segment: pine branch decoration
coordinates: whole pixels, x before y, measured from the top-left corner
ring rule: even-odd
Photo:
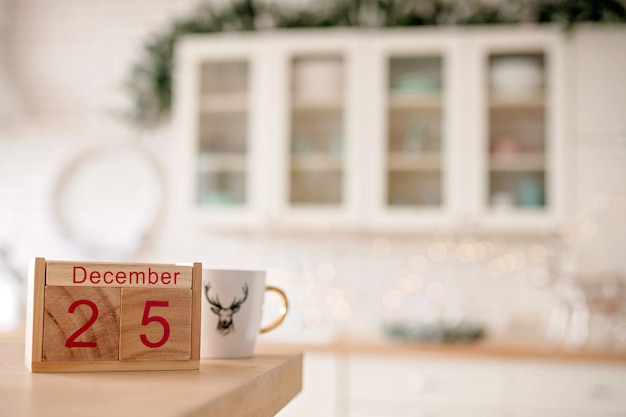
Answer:
[[[172,103],[172,76],[174,64],[174,51],[177,39],[186,34],[206,34],[229,31],[247,31],[295,28],[430,26],[439,25],[468,25],[483,24],[547,23],[556,22],[570,30],[576,23],[586,21],[626,24],[626,0],[503,0],[497,3],[474,0],[463,2],[451,0],[338,0],[329,3],[315,2],[315,7],[293,9],[257,2],[259,0],[236,0],[221,9],[215,9],[207,3],[199,4],[188,18],[175,21],[163,32],[155,35],[145,44],[138,62],[131,67],[125,86],[132,98],[131,109],[125,114],[131,123],[143,128],[155,128],[168,120]]]

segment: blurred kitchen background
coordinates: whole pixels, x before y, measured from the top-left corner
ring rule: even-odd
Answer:
[[[566,352],[600,351],[621,357],[618,383],[597,394],[616,400],[607,406],[551,415],[624,416],[626,405],[611,389],[623,392],[626,333],[626,14],[623,1],[320,1],[214,2],[146,0],[77,1],[0,0],[0,332],[22,331],[27,267],[30,258],[166,262],[200,261],[207,267],[268,268],[268,281],[285,289],[291,301],[290,315],[279,329],[261,337],[261,342],[321,346],[340,340],[377,341],[398,339],[419,344],[489,341],[539,345]],[[354,407],[334,396],[325,415],[348,409],[347,415],[455,415]],[[345,369],[321,357],[315,367],[337,377]],[[409,378],[407,384],[419,391],[424,381]],[[549,415],[504,413],[498,407],[494,415]],[[330,386],[341,392],[339,376]]]

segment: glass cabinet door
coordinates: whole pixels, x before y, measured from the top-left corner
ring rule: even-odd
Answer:
[[[454,124],[455,105],[462,102],[457,82],[453,76],[457,58],[454,45],[447,36],[434,36],[428,33],[391,33],[378,38],[372,57],[372,80],[376,82],[371,87],[372,159],[369,197],[372,208],[371,223],[373,228],[385,230],[420,231],[432,230],[452,225],[453,220],[453,182],[458,165],[453,160],[453,147],[458,148],[459,141],[453,141],[455,133],[452,128],[459,123],[458,116]]]
[[[565,88],[566,71],[564,57],[565,47],[563,34],[554,28],[513,31],[501,31],[497,37],[490,31],[476,31],[470,52],[473,77],[472,88],[476,106],[472,109],[476,127],[471,151],[478,163],[473,170],[477,176],[476,222],[487,229],[528,233],[553,231],[564,220],[566,195],[569,189],[566,174],[566,151],[564,147],[565,108],[564,101],[568,94]]]
[[[290,112],[288,197],[289,205],[294,208],[303,207],[337,207],[344,203],[343,189],[345,178],[345,169],[342,156],[345,146],[345,112],[344,58],[337,54],[294,55],[291,61]]]
[[[196,201],[198,205],[207,207],[235,207],[249,204],[249,174],[247,169],[249,125],[248,120],[249,65],[246,60],[205,61],[200,63],[200,90],[198,106],[199,111],[197,128],[198,136],[196,153],[197,157],[197,176]]]
[[[487,130],[485,139],[487,159],[487,186],[486,205],[490,211],[543,211],[549,203],[546,192],[548,171],[546,154],[547,148],[547,98],[550,87],[546,75],[546,56],[541,50],[536,52],[508,53],[504,52],[490,53],[486,56],[487,81]]]
[[[275,94],[280,102],[278,143],[280,159],[277,163],[281,174],[277,182],[277,204],[278,222],[283,226],[308,229],[314,229],[331,227],[345,230],[358,226],[361,214],[361,172],[363,160],[360,155],[366,145],[362,134],[363,114],[363,96],[358,89],[366,78],[360,65],[359,37],[352,33],[337,33],[329,31],[316,33],[296,33],[288,39],[284,39],[275,46],[280,58],[275,70],[280,89]]]
[[[443,199],[442,160],[444,128],[443,124],[444,112],[442,101],[444,87],[442,71],[442,57],[438,55],[395,55],[390,57],[387,63],[387,107],[384,111],[387,119],[386,146],[386,159],[387,163],[385,200],[388,208],[437,208],[442,206]]]

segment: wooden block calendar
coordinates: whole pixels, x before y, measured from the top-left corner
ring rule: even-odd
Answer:
[[[30,263],[25,356],[26,365],[31,372],[64,372],[198,369],[200,353],[200,313],[202,264],[186,264],[109,263],[74,261],[54,261],[37,258]]]

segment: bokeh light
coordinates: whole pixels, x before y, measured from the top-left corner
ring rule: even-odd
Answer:
[[[398,290],[392,289],[385,292],[382,299],[382,302],[385,307],[389,309],[393,309],[397,308],[400,304],[402,300],[402,294]]]
[[[319,280],[323,282],[330,282],[335,278],[336,274],[336,269],[334,265],[328,262],[324,262],[319,265],[316,270],[316,275]]]
[[[386,256],[390,254],[391,250],[391,243],[389,239],[382,237],[380,237],[375,239],[372,243],[371,249],[373,254],[379,256]]]

